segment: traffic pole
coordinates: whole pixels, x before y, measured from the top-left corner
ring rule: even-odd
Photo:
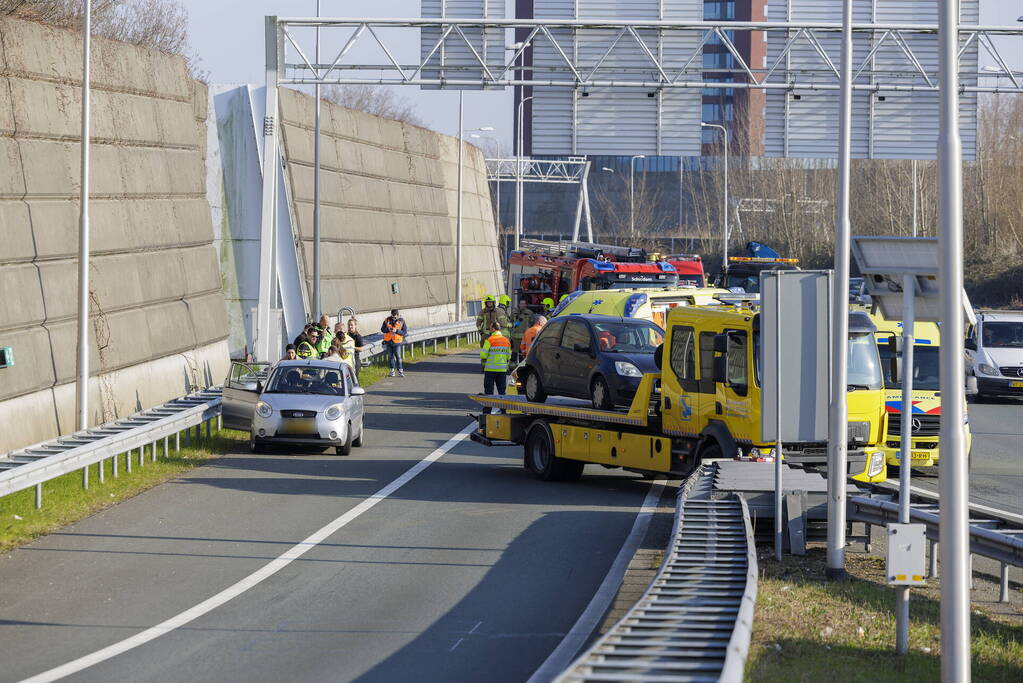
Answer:
[[[89,251],[90,245],[89,204],[90,102],[90,44],[91,22],[91,0],[85,0],[83,10],[83,35],[82,110],[81,133],[81,159],[78,285],[78,345],[76,398],[77,402],[77,429],[86,430],[89,425],[88,387],[90,354],[88,333],[90,300],[89,283]],[[83,472],[83,480],[87,482],[87,467]]]
[[[828,511],[826,576],[833,579],[844,579],[846,575],[844,554],[846,535],[846,498],[848,422],[847,407],[848,319],[848,292],[851,226],[850,211],[850,188],[853,44],[852,39],[852,0],[844,0],[842,40],[838,176],[836,216],[836,232],[832,297],[831,351],[832,361],[828,451]]]
[[[910,510],[913,397],[914,329],[915,312],[914,308],[916,277],[911,274],[903,274],[903,340],[902,363],[902,415],[900,453],[899,523],[907,525],[910,521]],[[909,637],[910,586],[896,586],[896,649],[898,654],[908,654]]]
[[[941,678],[944,683],[967,683],[971,678],[969,533],[968,524],[968,467],[963,426],[965,417],[962,214],[962,151],[959,129],[958,22],[959,1],[939,0],[940,125],[937,154],[939,171],[938,212],[940,260],[939,264],[942,328],[939,353],[942,418],[940,424],[941,457],[939,462],[940,486],[941,633],[942,660]]]

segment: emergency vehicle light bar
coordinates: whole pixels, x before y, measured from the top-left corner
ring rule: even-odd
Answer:
[[[794,258],[774,258],[752,257],[739,257],[734,256],[729,257],[729,261],[742,262],[765,263],[798,263],[800,259]]]

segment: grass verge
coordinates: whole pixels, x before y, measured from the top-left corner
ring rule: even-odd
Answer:
[[[82,488],[82,471],[78,470],[44,483],[42,508],[36,510],[34,488],[0,498],[0,552],[5,552],[141,493],[212,459],[222,456],[232,448],[244,447],[248,440],[248,433],[225,429],[214,433],[211,439],[201,439],[197,444],[174,451],[172,445],[168,457],[163,457],[162,446],[158,446],[158,459],[153,463],[148,446],[144,465],[140,469],[137,450],[132,455],[132,472],[128,473],[125,453],[118,456],[119,477],[113,477],[109,458],[104,464],[105,482],[99,483],[99,464],[89,466],[89,489]],[[448,355],[479,346],[464,340],[447,348],[439,348],[437,352],[404,359],[404,365],[414,365],[432,356]],[[360,371],[360,383],[366,388],[389,374],[386,365],[374,364]]]
[[[35,509],[35,489],[28,489],[0,498],[0,552],[9,550],[140,493],[226,452],[231,445],[248,438],[246,434],[226,429],[216,433],[209,439],[202,438],[197,444],[174,451],[172,442],[168,457],[163,456],[162,443],[157,447],[158,457],[154,463],[151,458],[151,449],[145,448],[145,463],[140,468],[138,451],[131,452],[132,472],[127,472],[126,454],[117,455],[119,477],[112,477],[112,464],[109,458],[104,462],[105,482],[99,483],[99,463],[89,467],[89,489],[83,489],[81,469],[43,483],[42,509]]]
[[[759,558],[761,577],[759,583],[752,644],[745,674],[748,681],[934,681],[940,679],[940,605],[936,597],[937,580],[925,590],[913,592],[911,603],[910,653],[903,657],[895,654],[894,589],[884,585],[884,559],[847,554],[848,582],[831,582],[824,579],[825,551],[814,548],[806,558],[787,557],[779,565],[769,553]],[[972,616],[972,668],[974,681],[1023,681],[1023,627],[1006,617],[989,614],[975,607]]]

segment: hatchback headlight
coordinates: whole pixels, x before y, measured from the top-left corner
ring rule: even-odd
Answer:
[[[620,375],[630,377],[642,377],[642,373],[637,366],[630,362],[624,361],[615,361],[615,370]]]
[[[273,408],[267,403],[263,401],[258,401],[255,410],[257,414],[261,417],[265,418],[269,418],[273,413]]]
[[[1000,371],[996,368],[992,366],[985,363],[979,363],[977,367],[981,374],[995,376],[1000,376]]]
[[[339,404],[330,406],[324,413],[326,419],[332,421],[337,419],[341,416],[342,410],[342,406]]]

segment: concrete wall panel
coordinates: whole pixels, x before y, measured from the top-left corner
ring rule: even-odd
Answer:
[[[454,250],[457,197],[457,140],[418,128],[326,103],[322,105],[321,169],[323,300],[325,310],[335,311],[342,305],[350,305],[361,311],[382,312],[396,306],[404,310],[413,326],[437,322],[436,316],[449,313],[454,292]],[[467,300],[500,290],[501,280],[496,238],[482,156],[478,149],[466,144],[463,154],[463,284]],[[313,127],[314,99],[292,90],[281,89],[282,126],[288,179],[294,210],[295,228],[301,243],[300,255],[307,278],[312,272]],[[306,288],[311,293],[314,284],[307,279]],[[399,293],[393,294],[391,284],[397,284]]]
[[[206,87],[189,80],[183,58],[96,38],[93,44],[93,130],[90,215],[91,232],[90,407],[94,424],[169,400],[195,387],[221,382],[226,371],[226,321],[209,206],[205,197]],[[80,180],[81,45],[78,33],[2,18],[0,26],[0,256],[0,346],[13,346],[17,365],[0,372],[0,453],[74,430],[77,326],[77,256]]]

